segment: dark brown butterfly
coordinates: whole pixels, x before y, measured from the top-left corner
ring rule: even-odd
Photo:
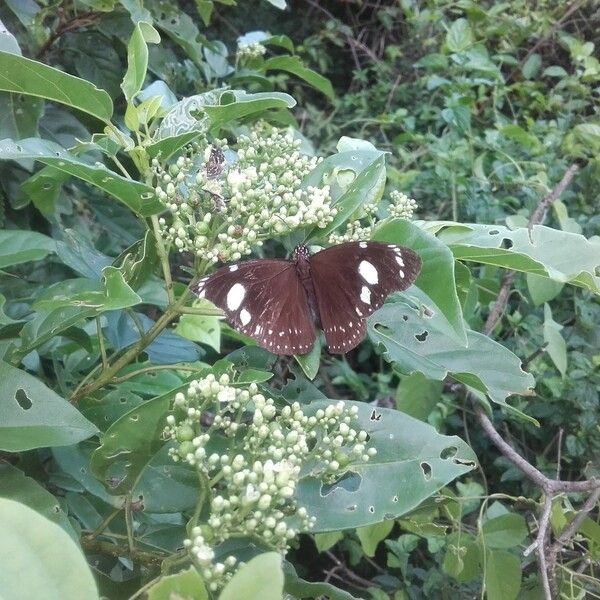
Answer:
[[[194,291],[200,298],[206,298],[224,311],[228,320],[234,328],[257,341],[259,345],[276,354],[302,354],[309,351],[316,338],[315,324],[323,329],[330,353],[345,353],[357,346],[366,335],[366,318],[379,308],[390,293],[407,289],[415,280],[421,268],[421,258],[407,247],[370,241],[339,244],[310,256],[305,246],[297,246],[290,260],[263,259],[246,261],[224,267],[199,281]]]

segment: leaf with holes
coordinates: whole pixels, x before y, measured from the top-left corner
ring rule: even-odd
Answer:
[[[314,227],[309,236],[318,239],[325,239],[354,215],[364,205],[370,203],[377,203],[380,199],[384,188],[386,176],[385,157],[381,155],[368,166],[358,174],[348,186],[344,193],[333,203],[338,213],[325,228]]]
[[[18,55],[0,51],[0,90],[25,94],[47,99],[72,107],[96,117],[101,120],[108,123],[112,115],[113,109],[112,100],[107,92],[98,88],[89,82],[39,62]]]
[[[184,388],[178,388],[161,396],[151,399],[123,415],[101,436],[101,444],[92,455],[90,463],[91,470],[107,487],[112,494],[122,494],[132,491],[152,457],[162,448],[165,442],[159,438],[166,423],[165,419],[169,409],[170,403],[176,392]]]
[[[51,446],[60,446],[74,444],[97,433],[96,427],[81,415],[76,409],[37,379],[23,371],[0,361],[0,378],[3,383],[0,395],[0,450],[15,452]]]
[[[368,333],[373,343],[382,347],[385,358],[396,365],[402,372],[409,374],[418,371],[430,379],[442,381],[449,375],[458,381],[488,395],[493,401],[516,410],[506,403],[506,399],[513,394],[530,395],[535,382],[532,375],[522,370],[520,359],[508,349],[480,333],[467,330],[467,346],[460,345],[445,331],[445,320],[440,317],[436,306],[426,306],[425,310],[414,308],[407,299],[385,305],[368,320]]]
[[[358,408],[356,428],[365,430],[369,436],[368,447],[377,448],[377,454],[366,463],[351,465],[335,484],[325,485],[317,478],[314,469],[303,473],[298,488],[297,496],[299,505],[307,507],[309,513],[317,518],[313,531],[318,532],[364,526],[400,516],[410,511],[450,482],[476,467],[476,457],[470,447],[458,437],[441,435],[431,426],[395,410],[375,408],[362,402],[344,402]],[[331,400],[313,402],[303,409],[309,416],[326,407]]]
[[[415,284],[439,308],[446,318],[459,342],[463,344],[467,341],[464,321],[456,287],[455,274],[455,261],[452,253],[445,244],[409,221],[400,219],[393,219],[385,222],[375,230],[373,238],[375,240],[406,245],[417,253],[422,261],[422,267]]]
[[[63,600],[93,600],[99,598],[95,582],[85,558],[78,546],[63,529],[23,504],[10,500],[0,498],[0,529],[2,533],[0,540],[0,559],[2,566],[0,570],[0,587],[4,598],[59,598]]]
[[[159,213],[164,209],[163,205],[159,202],[152,188],[142,183],[124,177],[100,164],[90,164],[71,154],[61,146],[53,142],[36,138],[29,138],[16,142],[10,139],[0,140],[0,160],[12,160],[33,159],[54,167],[99,188],[122,202],[139,215],[144,217]]]
[[[539,225],[532,228],[531,241],[527,227],[511,230],[504,226],[478,225],[474,224],[462,225],[443,223],[431,223],[427,226],[438,231],[438,238],[448,245],[457,259],[489,264],[549,278],[557,282],[566,283],[591,290],[596,293],[600,293],[600,243],[596,238],[589,240],[579,234],[554,229]]]

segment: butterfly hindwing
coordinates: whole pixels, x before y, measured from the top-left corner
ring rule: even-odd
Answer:
[[[387,296],[392,292],[407,289],[415,280],[421,267],[421,260],[415,252],[402,246],[377,242],[350,242],[330,247],[310,257],[311,275],[317,299],[321,322],[326,338],[329,351],[333,353],[345,353],[359,344],[366,335],[366,318],[382,306]]]
[[[276,354],[302,354],[309,351],[315,339],[314,323],[308,305],[305,292],[296,271],[295,265],[289,261],[264,259],[247,261],[224,267],[199,281],[194,293],[202,298],[206,298],[225,312],[227,319],[235,329],[256,340],[259,345]]]

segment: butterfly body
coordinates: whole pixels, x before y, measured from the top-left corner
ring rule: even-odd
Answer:
[[[315,325],[324,330],[329,351],[333,353],[346,353],[360,343],[366,334],[366,318],[381,306],[390,293],[408,288],[415,280],[421,266],[421,260],[415,252],[402,246],[373,242],[349,242],[328,248],[311,256],[305,246],[297,246],[290,260],[259,259],[242,262],[227,266],[200,280],[195,290],[198,296],[208,299],[223,310],[233,327],[256,340],[259,345],[277,354],[302,354],[308,352],[316,339]]]

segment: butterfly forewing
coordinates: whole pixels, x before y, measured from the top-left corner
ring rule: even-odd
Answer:
[[[311,275],[317,299],[321,322],[326,338],[329,351],[333,353],[345,353],[359,344],[364,337],[366,330],[366,318],[383,305],[386,298],[392,292],[407,289],[415,280],[421,267],[421,261],[416,253],[405,247],[377,242],[352,242],[333,246],[314,255],[310,258]]]
[[[234,328],[257,341],[259,345],[276,354],[302,354],[309,351],[315,339],[315,329],[306,298],[306,293],[298,277],[295,266],[292,262],[279,260],[252,260],[224,267],[199,281],[195,293],[202,298],[206,298],[225,312],[228,320]]]

